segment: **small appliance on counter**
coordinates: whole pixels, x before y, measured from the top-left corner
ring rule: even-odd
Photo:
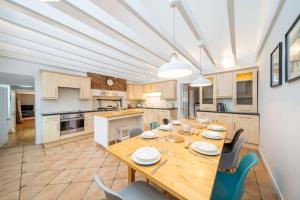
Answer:
[[[142,104],[138,103],[137,105],[136,103],[136,108],[141,108],[142,106]]]
[[[216,107],[217,105],[217,112],[226,112],[227,111],[226,107],[224,103],[217,103]]]

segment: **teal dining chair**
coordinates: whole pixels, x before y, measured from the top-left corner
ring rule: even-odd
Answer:
[[[253,166],[257,164],[259,159],[255,153],[251,152],[251,153],[246,154],[241,161],[236,172],[232,174],[228,174],[224,172],[218,172],[216,178],[212,195],[211,199],[214,200],[239,200],[241,199],[244,192],[244,189],[245,179],[249,171]]]
[[[161,125],[157,122],[151,122],[150,125],[150,130],[152,130],[157,128]]]

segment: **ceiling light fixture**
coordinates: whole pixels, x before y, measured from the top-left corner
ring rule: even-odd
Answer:
[[[175,51],[175,12],[176,0],[170,0],[169,2],[171,7],[173,8],[173,51],[172,56],[170,62],[164,64],[159,67],[158,72],[158,76],[162,78],[166,78],[173,79],[181,78],[192,74],[192,70],[190,65],[184,62],[179,60]]]
[[[200,48],[200,62],[199,71],[200,71],[199,75],[196,79],[191,82],[190,86],[195,87],[201,87],[208,86],[212,85],[212,82],[208,79],[207,79],[201,74],[202,62],[202,48],[204,44],[203,41],[199,41],[198,44],[198,45]]]

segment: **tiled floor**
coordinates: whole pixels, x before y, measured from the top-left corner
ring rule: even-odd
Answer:
[[[111,156],[106,157],[103,149],[97,147],[94,150],[93,143],[93,138],[89,138],[50,148],[44,149],[39,145],[23,145],[0,149],[0,200],[27,199],[41,200],[50,199],[70,199],[75,200],[79,199],[88,200],[94,200],[103,199],[104,195],[97,187],[92,177],[97,174],[103,178],[106,184],[114,190],[119,190],[127,185],[127,166],[121,163],[115,158]],[[271,185],[270,179],[266,172],[262,162],[249,173],[247,178],[244,199],[268,199],[266,200],[277,199]],[[241,156],[246,153],[249,149],[243,149]],[[140,174],[137,179],[145,180]]]

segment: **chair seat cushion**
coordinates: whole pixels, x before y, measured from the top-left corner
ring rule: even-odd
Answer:
[[[137,181],[130,184],[125,188],[122,190],[118,192],[122,197],[125,200],[167,200],[168,198],[159,191],[150,185],[145,182],[139,181]]]

